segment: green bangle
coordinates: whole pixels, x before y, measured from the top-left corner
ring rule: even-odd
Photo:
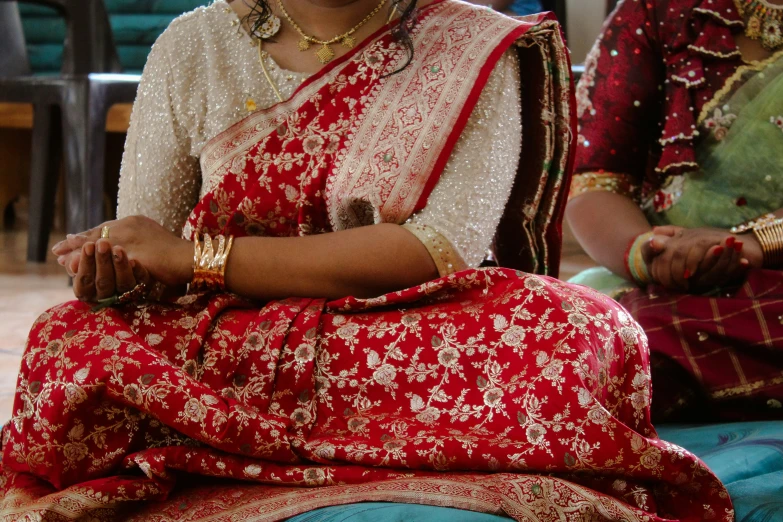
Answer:
[[[115,294],[115,295],[105,299],[98,299],[96,305],[92,309],[93,312],[108,308],[113,306],[119,302],[119,296]]]

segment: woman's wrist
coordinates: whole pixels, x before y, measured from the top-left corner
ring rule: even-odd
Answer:
[[[174,284],[171,286],[183,286],[188,284],[192,281],[194,272],[194,243],[183,239],[178,239],[174,249],[172,257],[174,270],[173,275]]]
[[[751,268],[764,268],[764,255],[762,246],[754,234],[750,233],[737,236],[737,239],[743,242],[742,257],[748,260]]]

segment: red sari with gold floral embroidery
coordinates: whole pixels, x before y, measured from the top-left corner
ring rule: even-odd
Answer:
[[[650,382],[645,335],[619,305],[594,292],[506,267],[467,271],[374,299],[289,299],[258,304],[232,295],[186,296],[174,302],[133,304],[93,313],[85,303],[67,303],[44,314],[32,328],[20,375],[13,418],[3,431],[2,515],[11,521],[25,513],[55,521],[90,515],[97,520],[278,520],[324,506],[371,500],[423,503],[505,514],[520,520],[732,520],[733,512],[725,488],[693,454],[657,439],[649,420]],[[567,55],[556,24],[545,17],[519,21],[459,2],[443,1],[423,10],[414,31],[416,61],[394,75],[407,56],[385,30],[305,83],[290,100],[254,114],[217,137],[204,151],[207,167],[222,175],[192,212],[184,234],[211,232],[288,236],[329,232],[337,221],[362,226],[369,203],[383,221],[401,223],[424,204],[497,59],[516,43],[523,70],[525,159],[496,243],[497,260],[508,266],[542,272],[557,266],[561,215],[571,154],[568,138],[573,115]],[[329,215],[325,201],[330,197],[346,203]]]

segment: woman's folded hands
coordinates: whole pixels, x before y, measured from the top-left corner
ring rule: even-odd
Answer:
[[[760,245],[751,235],[744,236],[740,239],[724,230],[709,228],[699,228],[689,229],[673,226],[654,227],[654,235],[649,244],[647,259],[648,267],[654,280],[666,288],[691,292],[705,291],[737,282],[751,268],[761,268],[763,264],[763,256]]]
[[[83,233],[71,235],[53,247],[54,254],[58,256],[58,261],[73,279],[75,296],[81,300],[91,302],[107,299],[131,291],[140,283],[149,284],[154,281],[171,287],[184,285],[189,282],[192,276],[193,247],[191,243],[172,234],[153,220],[142,216],[134,216],[109,222]],[[108,227],[108,238],[101,236],[101,231]]]

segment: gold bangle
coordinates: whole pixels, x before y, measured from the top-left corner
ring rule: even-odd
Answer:
[[[783,263],[783,219],[776,218],[772,215],[767,215],[762,219],[752,228],[754,235],[758,241],[762,249],[763,257],[763,265],[766,267],[776,267]]]
[[[189,293],[207,291],[225,291],[225,273],[228,257],[233,245],[233,236],[229,236],[228,240],[222,235],[217,236],[218,246],[215,250],[210,235],[205,233],[203,245],[199,242],[198,237],[194,238],[194,250],[193,279],[188,289]]]
[[[768,213],[731,228],[730,231],[733,234],[742,234],[751,231],[756,228],[773,223],[778,219],[773,213]]]

